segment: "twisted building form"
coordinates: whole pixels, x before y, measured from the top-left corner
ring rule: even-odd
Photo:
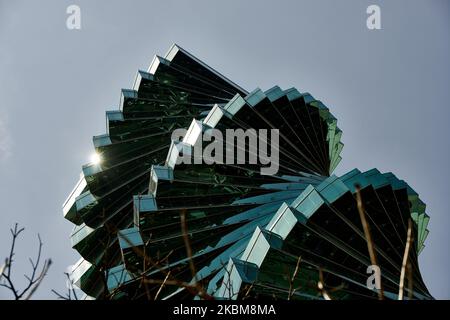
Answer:
[[[74,267],[72,276],[76,283],[87,295],[101,299],[256,299],[260,298],[297,299],[322,299],[323,295],[318,288],[319,281],[334,299],[378,299],[378,289],[367,287],[367,268],[371,263],[366,238],[358,211],[357,194],[361,197],[379,265],[385,299],[397,299],[403,257],[407,240],[408,220],[412,220],[413,246],[409,253],[408,266],[409,276],[405,294],[417,299],[431,299],[419,272],[418,257],[424,246],[429,218],[425,211],[425,205],[411,187],[391,173],[382,173],[375,169],[365,172],[355,169],[340,177],[331,174],[340,161],[342,131],[337,126],[337,121],[322,102],[293,88],[283,90],[277,86],[265,91],[257,89],[249,93],[175,44],[164,57],[155,56],[147,72],[138,71],[132,90],[123,90],[118,110],[106,111],[107,133],[93,138],[94,147],[101,160],[83,166],[80,180],[63,206],[64,217],[75,224],[71,237],[72,246],[83,257]],[[204,132],[213,128],[224,132],[228,129],[279,129],[279,169],[276,175],[261,175],[260,164],[177,164],[177,158],[188,153]],[[172,140],[172,133],[179,128],[190,128],[184,137]]]

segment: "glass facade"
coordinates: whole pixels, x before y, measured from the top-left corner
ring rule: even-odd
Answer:
[[[323,299],[316,285],[321,273],[327,286],[340,287],[332,294],[335,299],[377,298],[377,291],[366,286],[369,254],[357,207],[355,184],[359,185],[377,254],[386,298],[396,299],[409,218],[414,221],[414,249],[409,256],[413,282],[411,295],[418,299],[431,299],[420,274],[417,257],[424,247],[429,217],[425,212],[425,205],[411,187],[391,173],[382,173],[375,169],[365,172],[355,169],[339,178],[332,173],[341,160],[342,132],[337,126],[337,120],[323,103],[308,93],[302,93],[294,88],[284,90],[277,86],[265,91],[257,89],[249,93],[175,44],[164,57],[156,56],[147,71],[139,71],[131,89],[122,90],[119,110],[106,111],[107,132],[93,138],[94,149],[102,161],[83,166],[80,180],[63,207],[65,217],[75,224],[71,239],[73,248],[83,257],[72,272],[77,284],[88,296],[100,299],[201,299],[202,293],[218,299],[270,298],[287,299]],[[177,158],[194,146],[201,133],[213,128],[225,133],[227,129],[279,129],[279,169],[276,175],[264,175],[260,173],[261,164],[177,164]],[[183,141],[172,141],[172,133],[179,128],[192,129]],[[246,158],[250,157],[251,149],[245,148]]]

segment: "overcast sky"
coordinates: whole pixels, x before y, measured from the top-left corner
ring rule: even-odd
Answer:
[[[0,258],[8,254],[10,240],[9,227],[17,222],[26,227],[25,236],[18,242],[16,276],[22,281],[22,274],[29,268],[27,257],[35,254],[37,247],[36,236],[39,231],[44,242],[44,255],[54,261],[48,276],[35,297],[54,298],[50,289],[65,290],[64,270],[79,258],[70,245],[71,223],[63,219],[61,206],[77,180],[82,164],[88,162],[93,149],[91,137],[105,132],[105,111],[118,108],[120,89],[131,87],[137,70],[147,68],[154,54],[164,54],[173,42],[177,43],[246,89],[251,91],[258,86],[265,90],[277,84],[285,88],[294,86],[323,101],[337,118],[339,127],[343,130],[343,160],[335,173],[342,174],[356,167],[363,171],[375,167],[383,171],[391,171],[410,184],[427,204],[427,211],[431,217],[426,247],[420,257],[421,274],[435,298],[450,298],[449,251],[450,204],[449,197],[450,129],[449,123],[450,79],[450,2],[446,0],[400,1],[355,0],[343,1],[245,1],[239,0],[165,1],[36,1],[0,0]],[[381,6],[381,30],[368,30],[366,26],[366,9],[371,3]],[[73,3],[81,7],[81,30],[67,30],[66,25],[66,8]],[[8,293],[0,287],[0,298],[9,298]]]

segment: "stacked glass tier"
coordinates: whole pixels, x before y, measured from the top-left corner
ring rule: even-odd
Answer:
[[[75,224],[71,237],[72,245],[82,257],[73,267],[72,277],[78,287],[91,297],[102,299],[243,299],[248,298],[323,299],[317,285],[319,279],[332,289],[335,299],[378,298],[377,290],[367,287],[367,267],[371,264],[365,236],[358,211],[356,189],[358,184],[378,259],[385,296],[396,300],[409,219],[413,221],[413,246],[409,259],[413,282],[411,295],[418,300],[431,298],[421,278],[417,258],[424,247],[429,217],[425,212],[425,205],[411,187],[391,173],[381,173],[375,169],[365,172],[355,169],[339,178],[332,173],[340,161],[342,131],[337,126],[337,120],[323,103],[308,93],[301,93],[296,88],[246,91],[177,45],[173,45],[164,57],[155,56],[147,72],[139,70],[132,89],[122,90],[119,110],[106,111],[107,133],[93,138],[94,148],[102,161],[84,165],[78,182],[63,206],[64,217]],[[269,175],[262,173],[265,163],[242,163],[236,158],[241,151],[247,160],[257,155],[249,140],[233,153],[230,162],[207,164],[196,160],[195,145],[213,130],[226,134],[229,129],[279,130],[276,146],[269,134],[265,140],[268,150],[278,150],[278,173]],[[183,137],[174,138],[172,133],[181,128],[188,129]],[[191,163],[180,163],[180,157],[191,158]],[[223,152],[229,151],[225,142]]]

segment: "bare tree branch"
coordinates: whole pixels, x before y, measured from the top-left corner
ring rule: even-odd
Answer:
[[[331,296],[328,293],[325,287],[323,275],[322,269],[320,267],[319,269],[319,277],[318,288],[320,292],[325,300],[332,300]]]
[[[398,300],[403,300],[404,290],[404,285],[405,275],[409,257],[409,253],[413,237],[412,234],[412,220],[410,219],[409,218],[408,223],[407,240],[404,253],[402,264],[400,279],[399,288]]]
[[[8,289],[13,295],[15,300],[20,300],[26,295],[25,299],[30,299],[35,292],[46,275],[51,264],[51,259],[46,259],[43,263],[42,268],[38,276],[38,270],[41,264],[41,258],[43,243],[38,233],[38,239],[39,243],[37,257],[35,263],[30,257],[29,260],[32,268],[31,275],[23,275],[29,281],[23,290],[18,290],[14,284],[12,277],[12,272],[15,253],[15,248],[17,237],[26,229],[18,227],[18,222],[10,230],[12,237],[11,247],[9,255],[2,269],[0,279],[2,278],[6,279],[6,283],[0,283],[0,286]]]
[[[299,256],[297,262],[296,267],[292,276],[289,283],[289,288],[288,299],[289,301],[295,292],[297,290],[293,288],[294,282],[299,270],[299,268],[301,261],[301,256]]]
[[[68,285],[68,289],[66,295],[67,296],[64,296],[55,290],[53,289],[50,291],[53,293],[60,299],[65,300],[79,300],[74,287],[74,283],[73,280],[68,272],[65,272],[64,275],[66,276]]]
[[[377,261],[374,243],[371,234],[369,225],[367,221],[364,207],[361,194],[361,189],[360,185],[356,184],[355,186],[356,192],[357,207],[360,217],[364,232],[366,240],[370,258],[371,264],[379,267]],[[380,289],[378,290],[378,294],[379,300],[384,300],[384,293],[380,274]]]

